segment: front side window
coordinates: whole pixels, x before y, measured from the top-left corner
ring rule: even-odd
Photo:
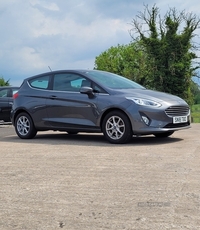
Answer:
[[[33,79],[29,81],[29,84],[34,88],[43,89],[47,89],[49,85],[49,82],[50,76],[40,76],[42,77],[38,77]]]
[[[71,73],[64,73],[62,74],[58,74],[54,75],[53,86],[53,90],[62,91],[66,91],[79,92],[81,87],[86,86],[92,87],[91,86],[91,81],[88,80],[81,76],[77,74]]]

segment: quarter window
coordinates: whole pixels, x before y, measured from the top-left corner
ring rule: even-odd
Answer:
[[[33,88],[43,89],[47,89],[49,84],[49,80],[50,76],[44,76],[40,77],[30,80],[29,83]]]

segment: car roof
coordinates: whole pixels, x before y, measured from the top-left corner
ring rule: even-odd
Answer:
[[[99,71],[103,72],[100,70],[96,70],[80,69],[62,69],[64,70],[60,70],[50,71],[46,72],[31,76],[24,79],[25,80],[30,80],[30,79],[39,77],[45,75],[50,74],[48,75],[53,75],[59,73],[71,72],[72,73],[79,73],[92,72],[96,71],[101,72]]]
[[[17,86],[0,86],[0,89],[4,88],[11,89],[16,88],[17,89],[21,87]]]

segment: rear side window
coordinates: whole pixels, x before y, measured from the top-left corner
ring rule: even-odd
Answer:
[[[0,98],[7,97],[8,95],[8,89],[4,89],[0,90]]]
[[[18,92],[18,89],[13,89],[12,95],[13,93],[13,95]]]
[[[29,83],[31,87],[41,89],[47,89],[49,85],[49,82],[50,76],[41,76],[43,77],[38,77],[31,80],[29,80]]]

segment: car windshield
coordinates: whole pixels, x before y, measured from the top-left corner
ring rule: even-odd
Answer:
[[[97,71],[93,70],[95,71],[89,71],[85,73],[91,78],[89,79],[91,79],[107,87],[114,89],[136,89],[140,88],[141,89],[145,89],[145,88],[137,83],[119,75],[103,71]]]

